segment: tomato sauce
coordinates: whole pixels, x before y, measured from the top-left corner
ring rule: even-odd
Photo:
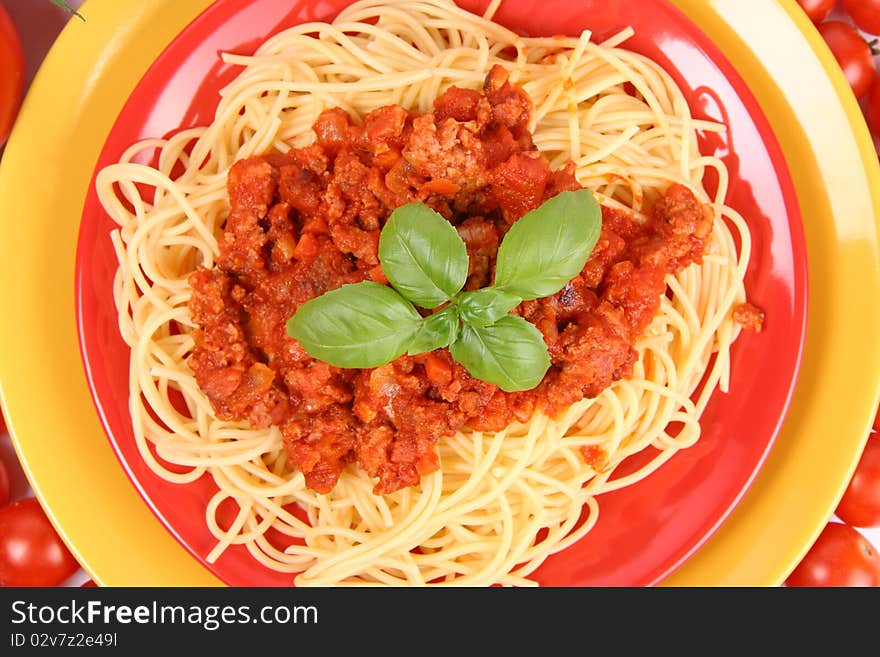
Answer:
[[[733,312],[733,319],[745,329],[757,332],[761,332],[765,318],[765,313],[759,308],[748,301],[737,306]]]
[[[377,257],[380,230],[394,207],[422,200],[452,223],[466,244],[470,263],[466,290],[491,285],[497,246],[513,222],[560,191],[579,189],[572,162],[554,172],[535,147],[528,129],[531,101],[522,90],[508,81],[506,70],[496,66],[487,77],[482,92],[452,87],[436,100],[433,111],[422,115],[394,106],[378,108],[357,124],[343,109],[326,110],[315,122],[316,143],[308,147],[237,162],[227,175],[230,206],[215,268],[199,268],[191,277],[195,348],[188,362],[220,418],[249,421],[253,427],[280,426],[291,464],[304,474],[307,485],[317,492],[330,492],[344,468],[354,462],[377,480],[374,491],[380,495],[411,486],[438,467],[436,441],[460,429],[500,430],[514,421],[527,421],[537,409],[555,415],[579,399],[596,396],[615,381],[631,375],[636,356],[633,345],[658,311],[666,275],[700,260],[711,228],[711,214],[686,187],[674,185],[655,203],[649,222],[639,222],[626,213],[603,206],[603,233],[582,272],[552,297],[524,302],[514,310],[542,331],[553,364],[535,389],[511,394],[473,377],[444,350],[399,359],[375,369],[341,369],[313,359],[286,333],[285,322],[308,300],[344,284],[368,280],[387,283]]]

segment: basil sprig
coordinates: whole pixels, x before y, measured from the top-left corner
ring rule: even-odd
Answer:
[[[458,311],[464,323],[474,327],[484,327],[494,324],[522,302],[522,297],[493,287],[462,293],[455,299]]]
[[[445,347],[451,344],[457,339],[460,329],[459,314],[455,306],[450,305],[445,308],[425,318],[418,332],[412,339],[406,351],[411,355],[416,355]]]
[[[514,223],[503,239],[497,254],[495,281],[490,287],[462,293],[469,265],[466,247],[452,224],[423,203],[410,203],[394,210],[380,235],[379,260],[390,287],[371,282],[344,285],[307,302],[287,321],[287,331],[312,357],[341,368],[370,368],[385,364],[406,353],[414,355],[449,346],[451,356],[476,378],[494,384],[508,392],[528,390],[539,384],[551,364],[541,331],[521,317],[509,313],[523,301],[553,295],[582,270],[601,232],[601,208],[590,190],[563,191]],[[436,311],[423,318],[415,306]]]

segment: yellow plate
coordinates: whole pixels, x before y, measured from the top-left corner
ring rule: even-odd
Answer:
[[[0,392],[13,440],[31,484],[66,541],[95,580],[103,585],[160,586],[219,585],[219,581],[184,550],[156,519],[126,477],[103,432],[88,391],[79,356],[74,303],[74,256],[80,213],[97,155],[129,92],[162,49],[211,0],[143,0],[137,3],[88,0],[81,10],[87,22],[71,21],[52,49],[30,90],[0,166],[0,278],[3,288],[0,305]],[[805,355],[790,414],[765,465],[737,509],[705,546],[665,582],[672,585],[776,585],[785,579],[832,512],[858,458],[880,394],[880,307],[880,258],[876,229],[880,212],[880,169],[858,107],[823,41],[792,0],[762,4],[759,19],[753,5],[735,0],[674,0],[676,4],[710,35],[746,80],[773,125],[793,175],[805,222],[810,276],[809,322]]]

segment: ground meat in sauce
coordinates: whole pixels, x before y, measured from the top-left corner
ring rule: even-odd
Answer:
[[[572,162],[554,172],[535,147],[528,129],[531,100],[498,66],[488,74],[482,92],[452,87],[436,100],[433,112],[421,115],[393,106],[379,108],[357,123],[341,109],[326,110],[316,121],[313,146],[236,162],[228,175],[229,211],[215,269],[200,268],[191,276],[195,347],[189,363],[220,419],[248,420],[254,427],[280,426],[291,464],[304,474],[307,486],[318,492],[330,492],[345,466],[355,462],[377,480],[375,492],[382,495],[410,486],[438,467],[436,440],[461,428],[498,431],[515,420],[525,421],[539,408],[553,416],[581,398],[596,396],[613,382],[631,374],[636,355],[633,345],[658,311],[665,276],[701,259],[712,216],[685,186],[673,185],[654,206],[648,222],[638,222],[626,213],[603,206],[603,233],[582,272],[554,296],[523,303],[513,311],[539,327],[547,344],[553,365],[534,390],[508,393],[472,377],[442,349],[368,370],[342,369],[314,360],[285,331],[285,322],[305,301],[347,283],[370,280],[386,283],[377,255],[380,230],[392,210],[406,202],[423,201],[455,225],[467,247],[470,262],[467,289],[490,285],[498,245],[513,221],[561,191],[579,189]]]
[[[760,332],[763,327],[763,323],[765,319],[765,314],[762,310],[751,303],[746,302],[737,306],[733,312],[733,319],[745,329]]]

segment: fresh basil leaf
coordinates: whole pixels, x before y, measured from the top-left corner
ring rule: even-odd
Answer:
[[[459,329],[459,318],[457,309],[454,305],[450,305],[445,308],[425,318],[418,332],[412,340],[407,351],[410,356],[428,352],[448,346],[457,338]]]
[[[287,323],[287,334],[299,341],[309,355],[331,365],[346,368],[372,368],[388,363],[406,352],[412,339],[422,325],[422,318],[412,305],[390,287],[373,282],[367,281],[355,284],[347,284],[304,303]]]
[[[549,354],[541,332],[532,324],[517,315],[506,315],[493,324],[482,328],[463,324],[458,339],[450,345],[450,352],[454,359],[464,366],[473,377],[496,385],[506,392],[512,392],[532,389],[540,383],[550,365]]]
[[[485,288],[459,294],[456,298],[455,303],[458,307],[459,313],[463,322],[475,327],[487,326],[496,322],[521,303],[522,299],[518,296],[495,288]]]
[[[467,278],[469,262],[466,247],[454,227],[439,214],[424,204],[416,202],[401,206],[392,212],[380,235],[378,252],[383,272],[393,286],[406,298],[420,307],[432,309],[451,299],[463,286]]]
[[[525,300],[540,298],[554,294],[582,270],[599,237],[602,223],[601,208],[590,190],[583,189],[575,191],[564,191],[548,200],[516,221],[505,236],[498,251],[494,287],[519,296]]]

